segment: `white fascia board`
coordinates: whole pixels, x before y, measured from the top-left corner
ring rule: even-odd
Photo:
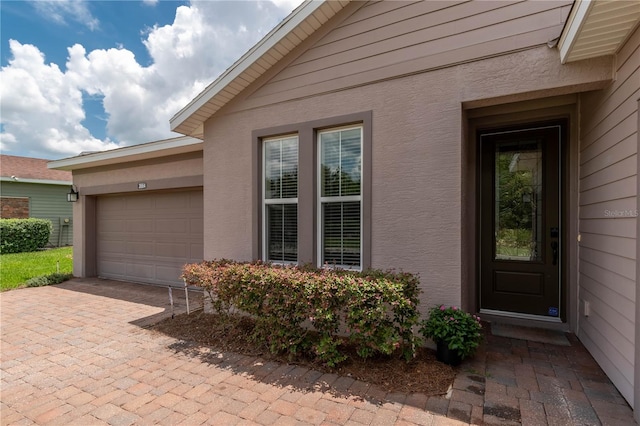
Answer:
[[[173,131],[241,74],[312,14],[326,1],[331,0],[306,0],[277,26],[271,31],[206,88],[181,110],[174,115],[170,120],[170,128]]]
[[[560,53],[561,63],[565,64],[571,51],[590,12],[595,3],[595,0],[576,0],[572,9],[566,25],[562,32],[558,46]]]
[[[39,179],[20,178],[16,179],[9,177],[0,177],[0,181],[5,182],[20,183],[43,184],[69,186],[72,184],[72,181],[53,180]]]
[[[176,138],[158,141],[105,151],[82,155],[77,156],[64,159],[51,161],[46,164],[49,169],[68,170],[72,170],[111,164],[133,161],[150,158],[156,158],[168,155],[187,152],[202,151],[202,140],[196,138],[183,136],[183,137]]]

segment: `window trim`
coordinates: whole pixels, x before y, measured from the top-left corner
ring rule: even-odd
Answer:
[[[263,220],[262,195],[262,141],[268,138],[297,134],[298,138],[299,169],[298,178],[298,264],[318,264],[317,241],[317,199],[316,195],[317,163],[315,158],[317,150],[317,133],[323,130],[358,125],[362,126],[362,170],[361,193],[362,198],[361,209],[362,220],[361,227],[361,267],[364,271],[372,266],[371,240],[372,238],[371,213],[372,169],[372,125],[373,115],[372,111],[364,111],[350,114],[253,130],[252,169],[253,178],[252,193],[252,258],[256,260],[263,258],[263,243],[262,226]]]

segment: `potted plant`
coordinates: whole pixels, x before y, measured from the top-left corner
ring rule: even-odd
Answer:
[[[468,313],[455,306],[448,307],[441,305],[430,309],[428,318],[421,323],[420,332],[424,337],[432,339],[437,344],[437,359],[442,362],[452,365],[457,365],[464,359],[472,355],[479,345],[482,339],[482,326],[480,322],[480,317]]]

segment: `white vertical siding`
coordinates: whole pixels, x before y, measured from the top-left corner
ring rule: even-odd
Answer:
[[[638,118],[637,100],[640,95],[640,29],[636,30],[616,56],[616,79],[607,89],[580,95],[580,232],[581,236],[579,262],[580,286],[579,290],[580,310],[579,337],[618,388],[629,403],[633,405],[636,283],[637,254],[636,249]],[[585,301],[590,304],[590,316],[583,316]]]

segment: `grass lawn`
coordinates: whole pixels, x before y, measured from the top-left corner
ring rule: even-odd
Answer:
[[[10,289],[19,287],[30,278],[46,275],[58,272],[63,273],[72,273],[72,247],[62,247],[34,252],[5,254],[0,254],[0,291],[4,291]],[[57,262],[59,262],[59,272],[57,268]]]

